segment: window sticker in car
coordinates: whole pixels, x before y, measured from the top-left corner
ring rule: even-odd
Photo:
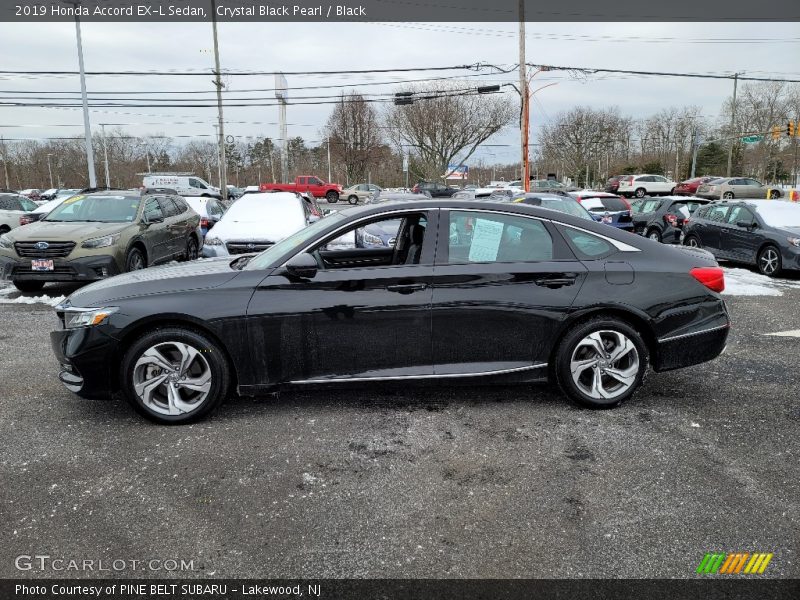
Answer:
[[[63,203],[64,205],[68,205],[73,203],[84,198],[86,196],[79,195],[78,196],[74,196],[65,200]]]
[[[496,260],[503,232],[504,224],[496,221],[477,218],[475,224],[468,258],[470,262],[487,262]]]

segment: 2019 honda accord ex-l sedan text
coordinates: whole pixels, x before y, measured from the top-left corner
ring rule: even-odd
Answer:
[[[613,407],[633,395],[650,365],[658,372],[688,366],[714,359],[725,347],[730,321],[720,293],[724,285],[723,272],[706,251],[683,247],[668,247],[594,222],[547,209],[521,204],[428,199],[351,208],[328,216],[257,254],[142,270],[99,282],[77,291],[56,308],[60,326],[52,335],[52,346],[61,366],[60,379],[69,389],[85,397],[105,397],[118,389],[143,416],[167,424],[195,420],[213,411],[230,391],[253,396],[290,386],[426,379],[524,382],[553,379],[572,400],[589,407]],[[327,247],[327,242],[370,224],[401,220],[395,241],[390,247]]]

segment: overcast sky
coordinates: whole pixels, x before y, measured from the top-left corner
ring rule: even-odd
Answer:
[[[512,23],[395,23],[309,23],[276,25],[271,23],[221,23],[219,29],[222,69],[284,71],[409,68],[482,63],[515,65],[518,55],[517,26]],[[592,23],[528,24],[527,60],[532,63],[641,70],[731,73],[737,71],[759,76],[800,79],[800,25],[791,23],[747,24]],[[567,73],[541,73],[534,81],[534,89],[552,81],[560,82],[536,95],[531,114],[534,128],[556,114],[580,104],[597,108],[616,106],[625,114],[640,118],[671,106],[698,105],[704,114],[716,119],[723,99],[732,92],[731,81],[598,75],[577,78]],[[213,68],[211,24],[178,24],[83,23],[83,41],[86,70],[196,70]],[[33,23],[23,26],[0,23],[0,55],[7,70],[76,70],[78,64],[73,23]],[[108,108],[91,110],[93,128],[102,123],[124,123],[129,132],[191,136],[213,135],[216,108]],[[82,135],[81,109],[0,107],[0,133],[7,138],[37,138]],[[88,78],[88,91],[128,92],[139,91],[213,90],[210,77],[125,77],[95,76]],[[468,70],[443,72],[334,76],[289,76],[289,88],[344,84],[367,94],[392,92],[394,85],[364,85],[370,83],[469,74]],[[249,123],[277,121],[277,107],[226,108],[227,132],[234,136],[278,136],[278,125]],[[14,76],[0,76],[0,96],[16,96],[8,90],[79,92],[78,76]],[[316,142],[332,106],[289,106],[289,133]],[[230,97],[273,97],[271,92],[245,94],[236,90],[274,87],[271,75],[228,78]],[[483,148],[476,159],[510,163],[518,151],[511,145]],[[491,139],[490,144],[516,144],[518,129],[512,126]],[[337,89],[290,89],[290,96],[327,96],[339,93]],[[517,73],[501,76],[469,77],[472,82],[515,82]],[[209,93],[196,96],[200,102],[215,97]],[[170,98],[162,94],[143,98]],[[181,121],[201,121],[180,126]]]

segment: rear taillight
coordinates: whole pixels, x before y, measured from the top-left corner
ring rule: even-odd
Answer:
[[[677,217],[671,214],[667,214],[663,217],[665,222],[671,226],[675,227],[677,224]]]
[[[19,222],[21,226],[24,225],[34,222],[34,220],[31,216],[24,215],[20,217]]]
[[[722,268],[718,267],[698,267],[690,270],[690,274],[699,282],[711,290],[717,292],[721,292],[725,289],[724,276],[724,272]]]
[[[201,218],[200,221],[200,227],[203,228],[208,228],[209,220],[206,218]]]

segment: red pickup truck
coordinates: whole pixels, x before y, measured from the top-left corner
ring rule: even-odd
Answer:
[[[337,203],[343,186],[333,183],[327,183],[315,176],[297,176],[293,184],[265,183],[261,183],[259,187],[260,191],[280,191],[303,192],[309,192],[317,198],[324,198],[330,203]]]

